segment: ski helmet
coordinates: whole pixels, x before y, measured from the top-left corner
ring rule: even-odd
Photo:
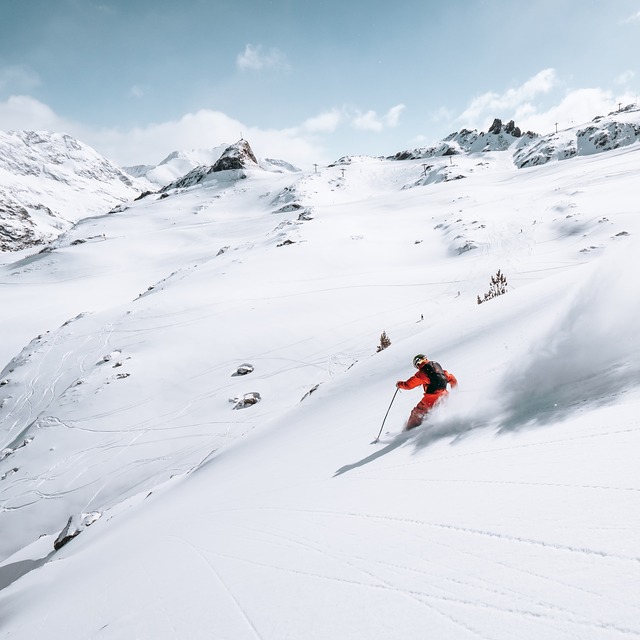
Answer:
[[[416,368],[420,368],[420,365],[427,360],[427,357],[423,354],[417,354],[413,359],[413,364]]]

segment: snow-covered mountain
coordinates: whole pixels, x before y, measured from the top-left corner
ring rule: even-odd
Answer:
[[[396,159],[351,156],[313,173],[266,171],[254,162],[205,173],[202,179],[131,202],[107,216],[82,219],[43,253],[0,254],[0,305],[6,309],[0,355],[0,636],[14,640],[84,638],[254,638],[385,639],[393,638],[610,639],[640,636],[640,509],[636,451],[640,443],[640,353],[637,286],[639,219],[636,190],[640,143],[520,169],[513,163],[523,137],[501,126],[491,150],[466,133],[455,140],[473,147],[463,153]],[[422,396],[420,390],[396,392],[395,382],[409,378],[416,353],[425,353],[457,376],[460,384],[417,431],[401,433],[407,414]],[[507,277],[507,293],[478,304],[498,269]],[[611,131],[605,120],[578,127]],[[378,350],[383,331],[392,345]]]
[[[224,178],[233,180],[246,178],[245,169],[253,170],[258,169],[278,173],[290,173],[301,172],[298,168],[282,160],[265,159],[261,160],[257,159],[248,141],[242,139],[237,142],[226,147],[216,160],[210,165],[197,166],[180,178],[164,186],[159,192],[166,194],[171,191],[185,189],[201,183],[206,180],[215,178],[215,174],[224,172]]]
[[[48,241],[56,237],[80,219],[106,213],[115,206],[130,200],[141,191],[133,179],[117,166],[83,143],[65,134],[27,131],[0,132],[0,251],[13,251]]]
[[[186,152],[180,151],[173,152],[156,167],[143,165],[125,168],[132,176],[147,180],[149,190],[155,190],[160,189],[165,191],[169,189],[190,186],[199,182],[209,173],[225,170],[241,169],[246,166],[257,165],[267,171],[280,172],[300,172],[298,168],[282,160],[265,158],[261,159],[256,158],[248,142],[243,139],[233,144],[223,144],[209,150],[203,149]]]
[[[579,155],[586,155],[614,149],[637,142],[640,138],[640,108],[636,105],[630,105],[625,108],[604,116],[598,116],[589,124],[572,127],[543,137],[530,131],[523,133],[512,120],[505,124],[497,117],[487,132],[465,129],[451,134],[438,144],[399,152],[389,158],[394,160],[425,159],[464,154],[476,154],[511,149],[515,166],[521,168],[544,164],[552,160],[562,160]]]
[[[497,117],[487,132],[465,129],[451,134],[439,143],[435,145],[399,152],[388,159],[401,160],[431,158],[464,154],[474,154],[479,152],[504,151],[514,146],[518,148],[526,146],[540,136],[530,131],[523,134],[513,121],[509,121],[506,125]]]
[[[186,151],[174,151],[157,165],[141,165],[130,167],[124,167],[125,171],[135,177],[147,180],[147,190],[156,190],[184,176],[197,167],[213,165],[229,145],[223,144],[211,149],[197,149]]]
[[[514,157],[515,164],[520,168],[544,164],[552,160],[562,160],[579,155],[588,155],[614,149],[636,143],[640,138],[640,109],[635,105],[630,105],[623,110],[611,113],[607,116],[597,116],[590,124],[573,127],[541,138],[529,146],[518,151]]]

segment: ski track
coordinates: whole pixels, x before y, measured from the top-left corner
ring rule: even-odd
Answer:
[[[265,535],[274,537],[279,540],[284,540],[287,544],[287,548],[291,543],[318,554],[322,557],[330,557],[344,565],[353,568],[376,581],[382,586],[394,591],[399,591],[402,595],[427,607],[448,621],[481,638],[487,638],[477,630],[450,615],[445,613],[430,603],[425,602],[414,595],[411,591],[400,589],[385,579],[365,567],[373,565],[383,565],[381,561],[371,561],[371,559],[356,555],[349,557],[343,552],[332,550],[326,545],[321,545],[315,541],[289,534],[269,532],[256,529],[256,531]],[[312,574],[319,578],[327,578],[319,574]],[[273,570],[279,568],[269,564]],[[362,561],[358,565],[354,560]],[[246,530],[249,528],[244,525],[242,528]],[[434,585],[435,588],[440,588]]]
[[[632,487],[621,487],[597,485],[587,485],[555,483],[515,481],[502,480],[468,479],[432,478],[415,478],[394,476],[394,480],[404,480],[408,482],[430,484],[463,484],[476,485],[480,484],[504,486],[514,486],[573,489],[582,489],[611,491],[640,492],[640,488]],[[383,478],[372,475],[368,478],[364,470],[359,475],[359,479],[367,481],[384,481]]]
[[[291,569],[221,553],[217,555],[282,572],[307,575],[320,579],[344,582],[366,587],[378,587],[401,593],[428,606],[454,623],[481,637],[486,636],[433,606],[432,599],[438,602],[460,604],[470,607],[487,609],[495,612],[538,619],[546,619],[555,623],[561,622],[590,629],[610,630],[627,635],[640,636],[640,630],[621,626],[611,621],[594,622],[575,612],[550,602],[545,602],[513,589],[498,590],[485,584],[479,587],[468,581],[454,579],[447,576],[437,578],[475,590],[480,589],[489,594],[506,597],[511,594],[529,604],[540,606],[543,611],[537,611],[526,608],[504,607],[485,602],[409,589],[403,589],[365,568],[374,565],[391,567],[405,573],[410,572],[424,575],[433,581],[433,572],[371,559],[358,555],[347,555],[343,552],[331,550],[328,546],[289,533],[267,531],[249,527],[243,524],[237,527],[284,541],[332,558],[347,566],[354,568],[377,581],[378,585]],[[598,551],[557,545],[489,532],[442,524],[406,519],[348,513],[315,511],[301,511],[306,514],[373,519],[391,524],[402,523],[423,525],[466,533],[470,533],[523,543],[539,545],[551,549],[582,553],[620,560],[639,560],[636,558],[607,554]],[[464,550],[459,547],[432,540],[432,543],[454,552],[472,556],[485,562],[489,561],[511,571],[515,571],[602,599],[609,600],[617,604],[621,603],[601,594],[502,562]],[[444,587],[431,586],[442,591]],[[419,561],[424,563],[425,559],[420,556]],[[353,560],[358,560],[363,564],[356,564]],[[450,570],[454,571],[458,565],[454,565]],[[295,513],[300,511],[283,509]]]
[[[254,636],[259,640],[263,640],[263,637],[236,595],[233,592],[215,567],[208,559],[205,555],[218,555],[201,549],[182,538],[174,536],[164,536],[164,538],[171,540],[185,546],[193,552],[198,555],[210,572],[228,595],[243,620],[251,631]]]
[[[407,524],[433,528],[453,531],[459,533],[489,538],[533,546],[555,551],[560,551],[616,561],[640,563],[640,557],[611,553],[595,549],[575,547],[570,545],[566,545],[490,531],[448,524],[408,518],[351,512],[336,512],[320,510],[289,509],[282,507],[255,507],[256,510],[295,512],[307,515],[318,515],[341,518],[351,518],[378,521],[387,521],[402,524]]]
[[[306,571],[286,568],[264,562],[260,562],[229,554],[209,551],[209,555],[232,560],[240,563],[267,569],[281,573],[296,575],[368,589],[379,589],[395,593],[412,599],[442,615],[450,621],[470,632],[483,638],[487,638],[462,622],[455,619],[434,607],[432,601],[448,604],[461,605],[468,608],[486,610],[496,613],[511,615],[520,618],[524,617],[539,620],[546,620],[554,623],[563,622],[590,629],[612,630],[622,634],[640,637],[640,630],[620,627],[612,623],[560,618],[554,614],[510,607],[501,607],[482,602],[461,598],[440,595],[414,589],[404,589],[387,582],[364,570],[362,571],[379,581],[378,585],[335,576],[328,576]]]

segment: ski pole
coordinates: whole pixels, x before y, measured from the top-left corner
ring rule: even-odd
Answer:
[[[379,439],[387,417],[399,389],[397,387],[396,389],[391,402],[384,417],[380,430],[377,437],[376,438],[373,442],[373,443],[377,443]]]

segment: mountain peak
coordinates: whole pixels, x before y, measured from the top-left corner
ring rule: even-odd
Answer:
[[[248,141],[242,139],[226,148],[220,159],[211,167],[211,172],[216,172],[228,170],[233,170],[244,169],[249,165],[254,165],[258,166],[258,162]]]

